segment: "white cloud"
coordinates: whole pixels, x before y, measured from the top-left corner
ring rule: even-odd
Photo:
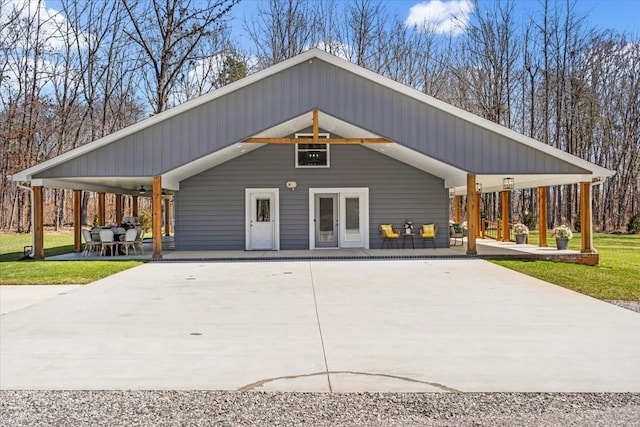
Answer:
[[[464,32],[469,22],[471,14],[473,11],[473,6],[470,0],[453,0],[449,1],[431,0],[416,4],[410,8],[409,15],[405,21],[405,25],[410,26],[415,26],[419,28],[427,28],[439,34],[445,34],[458,35]]]
[[[5,26],[1,24],[8,23],[16,19],[23,20],[31,20],[38,16],[39,20],[34,27],[40,29],[40,39],[44,41],[44,46],[52,51],[57,51],[62,49],[65,44],[65,40],[71,40],[75,42],[74,37],[73,30],[68,20],[58,11],[52,8],[47,7],[45,1],[31,0],[0,0],[0,28]],[[82,41],[79,45],[83,46]],[[6,28],[5,31],[11,31]]]
[[[59,53],[63,51],[67,45],[83,48],[87,45],[86,40],[90,35],[80,31],[80,39],[76,41],[76,32],[64,15],[52,8],[46,6],[45,0],[0,0],[0,46],[7,49],[0,59],[0,91],[6,90],[13,91],[24,76],[24,70],[38,70],[37,75],[32,76],[38,84],[39,90],[46,94],[52,93],[57,79],[64,75],[75,77],[75,71],[71,68],[73,64],[62,64]],[[33,47],[36,37],[42,44],[43,50],[39,53],[36,64],[33,58]]]

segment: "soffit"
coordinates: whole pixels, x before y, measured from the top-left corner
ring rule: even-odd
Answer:
[[[392,158],[443,179],[447,187],[461,185],[466,179],[466,172],[396,143],[386,143],[362,144],[362,145],[381,154]],[[259,148],[266,144],[238,142],[228,147],[198,159],[188,164],[175,169],[163,175],[163,179],[178,183],[183,180]],[[379,138],[384,136],[378,135],[325,113],[319,112],[318,122],[322,131],[345,138]],[[256,134],[250,137],[261,138],[288,137],[313,125],[312,113],[309,112]]]

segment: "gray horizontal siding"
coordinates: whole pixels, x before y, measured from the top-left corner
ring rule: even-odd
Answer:
[[[382,244],[378,230],[378,224],[391,223],[398,228],[409,218],[416,224],[436,222],[441,230],[436,241],[439,247],[447,247],[448,192],[442,180],[361,146],[331,146],[331,167],[327,169],[295,169],[294,164],[294,145],[268,145],[183,181],[176,196],[176,249],[181,250],[243,250],[245,246],[245,188],[280,188],[280,229],[281,249],[308,249],[309,212],[309,188],[334,187],[369,187],[370,247],[377,248]],[[298,187],[293,191],[285,188],[285,183],[290,180],[298,181]]]
[[[427,155],[467,171],[480,174],[581,173],[585,171],[572,165],[427,105],[419,101],[321,60],[297,65],[175,116],[39,174],[37,178],[88,176],[148,176],[159,175],[316,108],[345,121],[393,140]]]

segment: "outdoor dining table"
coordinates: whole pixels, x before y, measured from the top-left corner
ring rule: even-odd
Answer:
[[[100,237],[100,230],[109,229],[113,230],[113,227],[93,227],[91,231],[92,240],[96,242],[101,242]],[[114,242],[122,242],[125,238],[126,230],[122,232],[113,231],[114,238]],[[122,255],[126,254],[122,250],[120,245],[116,245],[118,255]]]

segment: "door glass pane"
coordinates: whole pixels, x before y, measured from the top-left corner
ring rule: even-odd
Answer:
[[[345,200],[346,217],[345,220],[346,223],[345,238],[348,241],[359,241],[361,237],[360,228],[359,197],[346,197]]]
[[[270,222],[270,199],[256,199],[256,222]]]
[[[319,200],[319,222],[319,232],[319,242],[332,242],[334,239],[334,199],[331,197],[321,197]]]

